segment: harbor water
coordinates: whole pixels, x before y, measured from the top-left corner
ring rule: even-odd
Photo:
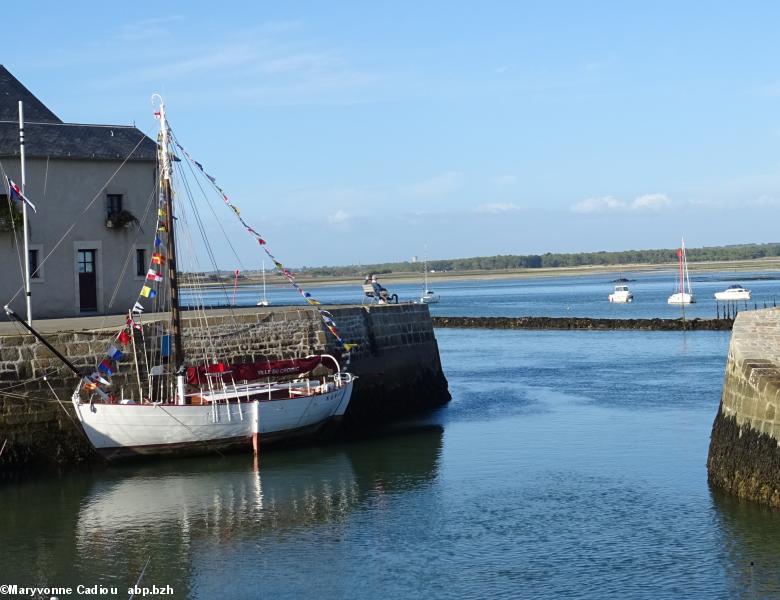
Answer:
[[[453,400],[448,406],[368,439],[316,447],[263,452],[257,464],[247,454],[127,465],[0,484],[0,584],[57,586],[98,585],[117,587],[119,598],[141,577],[142,585],[171,586],[177,598],[418,598],[760,598],[780,596],[780,513],[722,495],[708,486],[705,467],[710,429],[718,406],[729,339],[729,332],[559,331],[441,330],[436,333]],[[618,311],[666,311],[665,296],[651,304],[635,285],[636,303],[628,306],[608,305],[609,281],[581,278],[577,286],[563,281],[528,292],[528,281],[451,284],[434,288],[443,296],[434,313],[484,316],[547,314],[552,296],[561,295],[554,310],[600,317]],[[778,281],[741,282],[772,297]],[[599,305],[581,307],[596,287]]]

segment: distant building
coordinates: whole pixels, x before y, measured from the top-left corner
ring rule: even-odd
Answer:
[[[19,152],[18,101],[23,101],[26,166],[26,196],[36,205],[37,213],[29,211],[30,239],[31,290],[34,319],[69,316],[122,313],[134,304],[147,270],[152,250],[150,237],[155,224],[156,143],[133,126],[66,124],[0,65],[0,171],[21,185]],[[0,192],[0,307],[16,295],[11,305],[18,314],[25,315],[24,293],[17,291],[24,285],[21,271],[22,237],[19,215],[8,209],[7,189],[3,178]],[[12,228],[17,222],[16,237]]]

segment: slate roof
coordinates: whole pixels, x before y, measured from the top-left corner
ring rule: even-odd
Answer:
[[[25,156],[31,158],[114,160],[156,161],[157,144],[134,126],[91,125],[64,123],[26,88],[4,67],[0,64],[0,157],[19,156],[18,101],[22,100],[24,104],[25,136]]]
[[[4,67],[0,64],[0,121],[10,121],[18,123],[18,100],[23,101],[24,115],[25,121],[34,122],[62,123],[62,121],[39,100]]]
[[[44,157],[67,159],[123,160],[132,152],[131,161],[156,161],[157,144],[136,128],[129,126],[114,126],[44,123],[26,123],[25,128],[25,154],[27,158]],[[0,156],[19,156],[19,140],[18,123],[0,122]]]

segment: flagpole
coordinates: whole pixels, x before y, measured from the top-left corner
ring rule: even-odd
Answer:
[[[25,279],[24,283],[26,303],[27,324],[31,326],[32,320],[30,274],[29,237],[28,216],[27,203],[22,200],[23,224],[24,254],[24,265]],[[23,113],[23,103],[20,99],[18,103],[19,119],[19,135],[20,151],[21,173],[21,187],[22,195],[24,195],[26,179],[25,166],[24,120]]]

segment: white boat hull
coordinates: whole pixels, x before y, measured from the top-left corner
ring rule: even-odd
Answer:
[[[633,301],[633,295],[629,293],[630,294],[611,294],[608,296],[609,302],[616,303],[629,303]]]
[[[84,430],[93,447],[107,458],[118,458],[123,456],[169,454],[181,451],[197,452],[211,449],[250,445],[253,433],[258,432],[261,444],[312,433],[331,419],[342,417],[348,406],[354,384],[350,381],[325,393],[270,400],[257,397],[250,387],[238,387],[239,395],[232,394],[227,402],[217,396],[217,402],[199,405],[81,403],[77,392],[73,401]],[[237,402],[236,397],[244,399]]]
[[[715,299],[722,301],[728,301],[751,300],[751,292],[747,290],[743,290],[738,292],[726,291],[722,292],[718,292],[714,294]]]
[[[677,293],[670,295],[667,302],[671,305],[682,305],[695,303],[695,299],[693,295],[688,293]]]

